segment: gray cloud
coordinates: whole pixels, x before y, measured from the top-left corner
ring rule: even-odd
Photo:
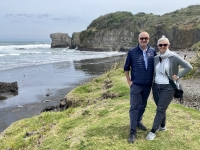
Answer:
[[[43,14],[37,15],[37,17],[42,18],[48,17],[50,16],[46,13],[47,14]]]
[[[67,17],[62,17],[56,18],[52,18],[52,20],[57,21],[64,21],[75,22],[79,22],[83,21],[79,18],[81,17],[73,17],[69,16]]]
[[[50,16],[46,13],[47,14],[41,14],[37,15],[31,14],[7,14],[6,17],[26,17],[31,18],[29,17],[43,18],[48,17]]]
[[[33,21],[33,23],[40,23],[40,21]]]
[[[12,21],[10,22],[17,23],[22,23],[24,22],[18,21]]]

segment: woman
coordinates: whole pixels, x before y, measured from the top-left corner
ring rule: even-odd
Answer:
[[[146,138],[148,140],[153,140],[156,136],[155,132],[158,131],[165,131],[167,130],[166,125],[166,111],[169,105],[173,98],[174,93],[174,89],[172,87],[169,83],[169,81],[168,77],[174,81],[176,84],[178,80],[178,79],[182,77],[188,73],[192,68],[190,64],[177,54],[173,52],[172,53],[169,49],[170,44],[168,39],[164,36],[163,36],[158,40],[157,44],[159,49],[159,53],[154,59],[154,80],[152,88],[153,96],[155,102],[157,107],[156,113],[151,131],[149,133]],[[179,71],[179,67],[180,65],[183,69],[180,73]]]

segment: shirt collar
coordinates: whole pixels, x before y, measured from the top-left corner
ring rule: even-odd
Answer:
[[[147,47],[144,51],[140,46],[139,44],[139,48],[143,51],[141,52],[146,52],[148,48],[148,44]]]

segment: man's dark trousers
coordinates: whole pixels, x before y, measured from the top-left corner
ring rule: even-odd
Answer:
[[[130,118],[130,134],[135,134],[136,132],[137,123],[141,121],[142,119],[143,114],[145,110],[147,104],[147,100],[151,90],[151,84],[145,85],[140,85],[132,83],[132,85],[130,87],[130,108],[129,112]]]

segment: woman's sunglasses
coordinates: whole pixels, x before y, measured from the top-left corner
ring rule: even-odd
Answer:
[[[160,47],[164,46],[165,47],[169,45],[167,44],[158,44],[159,48]]]

